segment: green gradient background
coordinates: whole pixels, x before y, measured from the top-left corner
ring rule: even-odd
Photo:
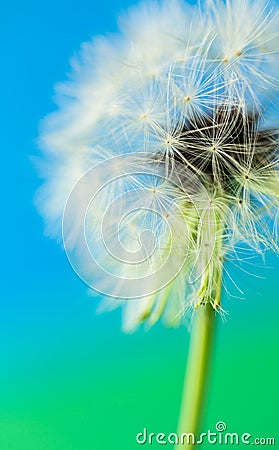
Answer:
[[[96,317],[91,300],[81,293],[80,298],[67,298],[68,308],[64,315],[63,323],[57,323],[54,317],[49,324],[49,335],[39,327],[31,330],[25,325],[25,336],[16,336],[16,342],[8,348],[9,354],[4,356],[9,372],[1,371],[0,380],[1,399],[0,412],[0,450],[105,450],[110,449],[131,450],[143,447],[136,444],[135,435],[145,427],[151,432],[175,432],[189,336],[186,329],[170,330],[157,326],[147,333],[140,331],[133,335],[125,335],[120,332],[120,315],[116,313]],[[276,302],[278,283],[274,271],[268,270],[265,279],[247,279],[247,297],[245,301],[227,300],[224,305],[230,312],[226,323],[219,321],[209,398],[206,405],[206,417],[203,429],[215,429],[215,423],[220,420],[226,422],[229,431],[242,433],[248,432],[255,437],[278,437],[278,316],[278,306]],[[46,304],[50,292],[46,292],[42,302]],[[152,447],[159,448],[163,446],[154,443]],[[202,448],[211,448],[207,443]],[[64,300],[57,296],[56,301]]]
[[[135,436],[145,427],[151,432],[176,432],[189,336],[187,329],[170,330],[158,325],[146,333],[141,330],[133,335],[125,335],[120,331],[121,321],[120,312],[99,316],[95,313],[96,301],[87,295],[86,288],[72,271],[61,248],[43,236],[43,224],[33,205],[34,193],[40,183],[33,168],[37,151],[36,139],[39,120],[54,107],[51,101],[54,82],[65,79],[69,57],[78,51],[80,42],[89,40],[91,35],[115,29],[115,13],[133,2],[126,0],[113,2],[106,0],[98,6],[90,1],[50,1],[46,4],[30,0],[5,2],[0,8],[2,42],[6,43],[2,52],[3,69],[1,123],[3,131],[2,144],[2,209],[5,213],[1,225],[2,238],[1,251],[2,299],[0,305],[0,450],[135,450],[142,447],[136,444]],[[278,354],[279,335],[278,322],[279,261],[269,254],[266,259],[266,269],[247,268],[263,279],[232,269],[232,275],[245,292],[245,301],[224,296],[224,307],[229,313],[226,324],[219,320],[212,374],[203,430],[214,429],[217,421],[225,421],[230,432],[249,433],[256,437],[275,437],[279,449],[278,424],[279,375]],[[165,448],[154,443],[152,448]],[[202,448],[212,448],[207,443]]]

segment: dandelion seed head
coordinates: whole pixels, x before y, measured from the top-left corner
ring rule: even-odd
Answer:
[[[49,234],[63,237],[64,245],[71,264],[82,279],[92,288],[108,297],[102,303],[101,309],[123,306],[123,328],[129,332],[143,322],[150,326],[162,317],[166,324],[177,326],[184,320],[185,312],[209,302],[215,310],[222,310],[216,298],[218,288],[216,282],[224,267],[224,261],[237,253],[237,246],[245,245],[260,254],[268,247],[278,251],[278,208],[279,204],[278,145],[278,106],[279,20],[278,7],[265,0],[209,0],[200,2],[199,8],[177,0],[141,3],[119,19],[119,33],[108,37],[100,37],[82,45],[80,58],[72,61],[73,72],[70,80],[57,86],[58,111],[46,118],[42,127],[41,142],[44,152],[43,170],[46,180],[38,195],[38,205],[46,220]]]

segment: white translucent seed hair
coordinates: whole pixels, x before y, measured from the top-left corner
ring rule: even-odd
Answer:
[[[56,86],[58,110],[42,122],[40,143],[44,153],[41,167],[45,181],[37,196],[37,204],[45,219],[48,234],[61,240],[63,216],[67,199],[71,198],[71,210],[67,210],[67,223],[64,227],[64,243],[69,256],[75,254],[74,268],[90,287],[106,295],[101,307],[107,309],[123,306],[123,329],[133,331],[142,321],[152,326],[160,317],[171,326],[179,325],[188,310],[206,302],[221,311],[212,297],[218,275],[224,268],[225,258],[236,258],[238,247],[244,245],[260,253],[269,248],[278,249],[277,225],[279,194],[278,159],[278,117],[279,21],[278,8],[266,0],[207,0],[193,6],[177,0],[160,2],[147,2],[134,7],[119,19],[119,33],[106,37],[98,37],[82,45],[79,58],[72,60],[72,73],[69,80]],[[80,204],[95,191],[86,211],[86,217],[79,217]],[[135,299],[126,300],[128,279],[134,279]],[[90,267],[91,255],[107,276],[102,277]],[[80,241],[84,234],[93,253],[85,256]],[[137,290],[144,279],[148,280],[146,294],[137,296]],[[74,198],[69,195],[78,184],[78,195]],[[176,273],[165,285],[166,273]],[[93,169],[93,175],[86,183],[84,176]],[[147,258],[136,264],[136,255]],[[159,272],[165,263],[167,272]],[[157,280],[149,276],[158,273]]]

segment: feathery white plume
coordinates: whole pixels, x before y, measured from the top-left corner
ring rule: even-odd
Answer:
[[[224,259],[236,250],[237,243],[244,243],[260,253],[266,248],[277,248],[276,218],[279,202],[278,147],[277,99],[279,88],[277,78],[279,66],[279,9],[264,0],[216,0],[201,2],[198,8],[177,0],[145,3],[131,9],[119,22],[119,33],[108,38],[97,38],[82,46],[80,60],[74,60],[71,80],[57,86],[59,110],[44,120],[40,142],[45,152],[45,183],[38,194],[38,204],[46,220],[49,234],[62,238],[62,222],[64,243],[71,265],[90,287],[108,297],[103,303],[108,309],[122,304],[124,310],[124,329],[129,331],[145,320],[150,326],[162,316],[168,324],[178,325],[189,308],[208,303],[220,311],[217,282],[222,275]]]

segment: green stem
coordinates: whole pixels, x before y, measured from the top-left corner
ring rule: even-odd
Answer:
[[[176,446],[177,450],[189,449],[194,449],[195,445],[191,433],[198,439],[199,428],[202,417],[206,387],[207,383],[212,350],[215,325],[216,313],[211,304],[207,304],[199,306],[195,313],[195,321],[192,332],[190,343],[190,348],[184,386],[178,431],[179,438],[183,437],[183,433],[188,433],[184,437],[183,442]]]

